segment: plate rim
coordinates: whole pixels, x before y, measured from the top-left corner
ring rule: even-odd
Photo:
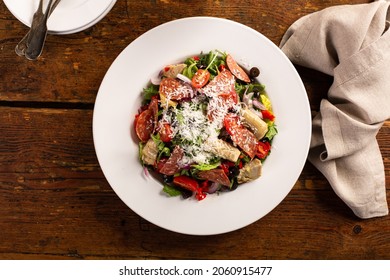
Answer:
[[[306,91],[302,80],[297,71],[291,62],[283,52],[269,39],[261,33],[256,30],[241,23],[228,19],[216,17],[204,16],[196,16],[192,17],[186,17],[166,22],[159,25],[147,31],[128,44],[114,60],[107,71],[102,81],[97,94],[95,102],[95,106],[93,114],[93,136],[95,148],[99,163],[105,176],[111,187],[124,203],[134,212],[141,217],[162,228],[175,232],[192,235],[216,235],[234,231],[247,226],[259,220],[268,214],[281,203],[290,192],[294,186],[289,187],[289,191],[281,198],[280,202],[273,206],[272,208],[259,218],[238,227],[233,227],[229,230],[218,231],[218,230],[203,232],[192,232],[187,230],[170,228],[146,218],[140,213],[131,207],[117,192],[115,188],[111,183],[101,164],[101,160],[97,148],[96,137],[96,108],[99,104],[101,96],[100,92],[108,76],[108,74],[117,61],[121,58],[129,47],[153,32],[157,32],[168,25],[176,24],[184,21],[203,20],[221,21],[237,25],[241,28],[244,28],[254,33],[273,45],[273,48],[278,50],[287,64],[289,64],[293,75],[300,86],[300,90],[305,94],[305,108],[310,113],[310,105]],[[304,157],[306,159],[300,162],[299,171],[295,176],[294,181],[296,182],[301,174],[308,156],[311,136],[311,118],[310,114],[306,117],[308,133],[304,150]]]
[[[61,29],[55,28],[50,27],[50,17],[48,23],[48,33],[51,34],[62,35],[66,35],[76,33],[84,30],[94,25],[104,18],[108,14],[115,4],[116,4],[117,0],[105,0],[107,5],[100,12],[96,17],[89,21],[85,22],[78,26],[65,29],[65,28]],[[27,19],[15,10],[15,0],[4,0],[4,4],[13,16],[23,24],[28,27],[32,26],[31,25],[31,21]],[[31,14],[31,19],[34,12],[34,11]],[[52,13],[55,14],[56,10]],[[89,0],[87,1],[93,1]],[[39,0],[34,0],[37,1]]]

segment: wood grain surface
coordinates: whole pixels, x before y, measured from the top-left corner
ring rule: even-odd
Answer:
[[[44,51],[40,59],[33,62],[17,56],[14,51],[15,46],[29,29],[11,14],[3,2],[0,3],[0,259],[390,259],[390,216],[365,220],[359,219],[335,194],[327,181],[310,163],[306,163],[303,171],[290,193],[273,211],[260,220],[240,230],[216,236],[190,236],[167,231],[146,221],[130,210],[111,189],[100,168],[95,154],[92,136],[92,118],[94,102],[101,82],[108,68],[120,52],[136,38],[151,28],[170,20],[191,16],[217,16],[235,20],[256,29],[277,44],[289,26],[300,17],[333,5],[366,3],[370,1],[300,1],[238,1],[220,0],[190,1],[156,0],[142,1],[118,0],[111,12],[101,21],[87,30],[71,35],[48,35]],[[318,110],[319,102],[325,95],[332,81],[331,77],[297,66],[308,93],[312,110]],[[390,122],[386,121],[377,137],[385,164],[387,197],[390,201]]]

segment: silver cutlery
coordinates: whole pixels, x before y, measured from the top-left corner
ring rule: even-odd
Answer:
[[[29,31],[28,32],[17,45],[15,49],[16,54],[20,56],[25,56],[27,59],[34,60],[38,58],[41,55],[45,41],[47,33],[47,21],[49,17],[61,0],[55,0],[53,4],[53,0],[50,0],[46,8],[45,13],[43,13],[43,1],[45,0],[40,0],[38,8],[36,12],[34,13],[32,23]]]

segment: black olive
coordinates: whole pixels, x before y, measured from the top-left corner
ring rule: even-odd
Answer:
[[[238,176],[240,172],[238,166],[234,166],[230,168],[229,171],[229,177],[233,178]]]
[[[193,194],[191,191],[187,190],[183,190],[185,189],[181,190],[182,196],[183,199],[187,199],[191,197]]]
[[[233,191],[237,189],[238,185],[238,183],[236,179],[234,179],[232,186],[230,190]]]
[[[249,76],[253,77],[254,78],[259,76],[260,74],[260,70],[256,67],[252,67],[249,72]]]
[[[173,176],[165,175],[163,175],[163,182],[165,183],[169,183],[173,182]]]
[[[254,91],[254,95],[252,95],[256,98],[259,98],[260,94],[259,90],[255,89],[254,89],[253,93]]]

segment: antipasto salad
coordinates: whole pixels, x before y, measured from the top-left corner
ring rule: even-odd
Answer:
[[[254,67],[247,71],[240,67],[230,54],[217,51],[210,52],[187,58],[184,62],[165,66],[157,77],[153,77],[150,84],[143,91],[143,103],[135,118],[134,125],[139,141],[139,153],[141,162],[145,168],[154,172],[161,177],[164,192],[170,196],[194,197],[199,200],[205,199],[206,195],[220,191],[235,190],[239,184],[260,178],[262,169],[262,163],[270,153],[273,138],[277,133],[271,103],[265,91],[265,87],[257,81],[259,69]]]

